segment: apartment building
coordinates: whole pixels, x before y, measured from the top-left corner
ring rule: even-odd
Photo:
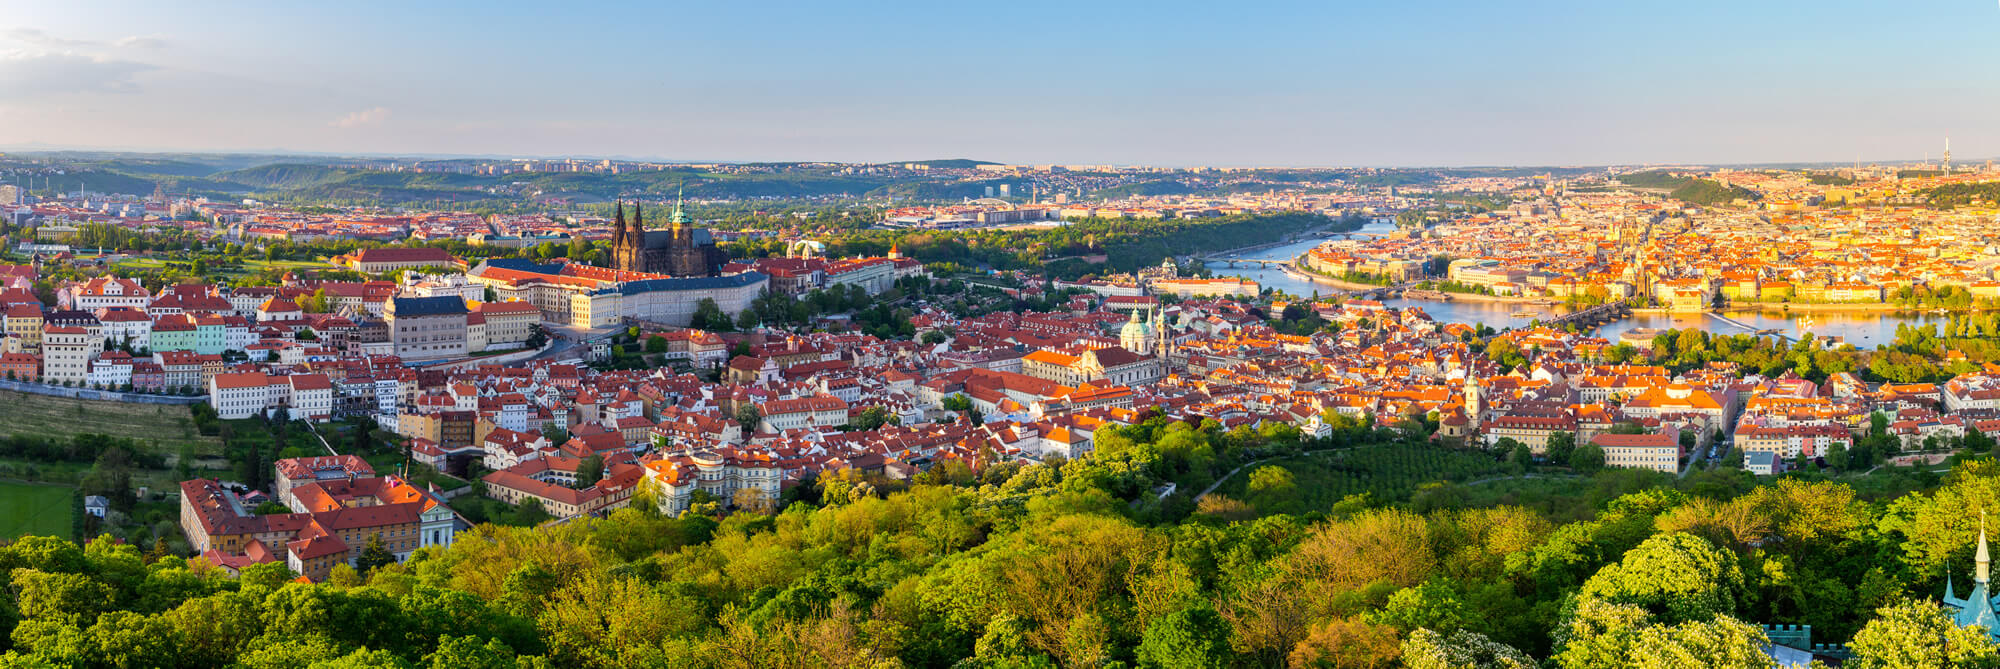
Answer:
[[[390,300],[383,313],[393,345],[394,354],[407,361],[431,360],[461,357],[467,355],[467,307],[458,297],[442,296],[438,297],[397,297]]]

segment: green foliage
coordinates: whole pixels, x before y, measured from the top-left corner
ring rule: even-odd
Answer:
[[[1228,626],[1214,610],[1204,607],[1196,607],[1175,611],[1154,621],[1147,626],[1137,653],[1139,667],[1170,669],[1202,669],[1225,666],[1230,655],[1227,643]]]
[[[1730,204],[1737,200],[1755,201],[1761,198],[1757,193],[1745,188],[1706,179],[1696,179],[1673,189],[1669,194],[1669,197],[1691,203],[1708,206]]]
[[[579,460],[575,473],[575,489],[587,489],[593,487],[603,477],[605,465],[604,459],[601,455],[593,454]]]
[[[1539,666],[1533,659],[1516,649],[1493,641],[1478,633],[1461,630],[1447,637],[1429,629],[1419,629],[1412,633],[1402,645],[1403,664],[1410,669],[1534,669]]]
[[[1506,467],[1487,452],[1447,450],[1347,419],[1330,442],[1305,442],[1277,427],[1254,431],[1155,418],[1097,431],[1098,452],[1073,462],[942,464],[908,482],[851,470],[823,473],[780,512],[727,514],[705,495],[693,512],[667,517],[644,499],[604,517],[538,524],[547,514],[527,503],[499,518],[536,527],[482,524],[444,548],[421,548],[401,564],[369,557],[365,576],[348,570],[326,584],[299,584],[281,562],[246,566],[238,579],[204,563],[102,539],[85,546],[38,536],[0,547],[0,572],[9,576],[0,611],[9,664],[107,666],[573,666],[814,667],[1299,666],[1528,667],[1534,654],[1564,668],[1642,666],[1767,666],[1756,622],[1813,624],[1819,643],[1852,642],[1862,666],[1986,666],[1996,653],[1979,632],[1957,632],[1945,616],[1898,602],[1939,592],[1948,564],[1967,565],[1981,510],[2000,497],[2000,466],[1972,457],[1945,479],[1880,485],[1849,474],[1849,484],[1790,477],[1762,485],[1723,473],[1706,480],[1630,470],[1473,483]],[[1162,483],[1205,484],[1232,470],[1238,473],[1197,507],[1185,492],[1159,498]],[[1530,501],[1508,483],[1547,485],[1549,501]],[[496,513],[469,495],[453,501],[467,513]],[[1255,504],[1247,514],[1221,503],[1231,497]]]
[[[1982,629],[1975,627],[1959,627],[1947,612],[1935,604],[1927,601],[1906,601],[1877,610],[1877,617],[1858,632],[1849,646],[1854,658],[1842,666],[1860,669],[1964,668],[2000,666],[2000,650]]]

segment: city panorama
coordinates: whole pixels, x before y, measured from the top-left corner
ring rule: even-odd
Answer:
[[[0,667],[538,669],[1229,669],[2000,668],[2000,607],[1989,539],[2000,541],[2000,138],[1995,5],[1975,3],[1304,3],[584,3],[0,3]]]

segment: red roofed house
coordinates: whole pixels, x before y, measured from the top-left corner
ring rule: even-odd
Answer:
[[[435,266],[444,267],[459,265],[459,261],[442,249],[419,247],[415,248],[376,248],[364,249],[334,258],[333,262],[364,272],[375,273]]]
[[[1593,437],[1591,442],[1604,450],[1606,466],[1639,468],[1671,473],[1678,472],[1682,454],[1677,436],[1665,434],[1624,434],[1602,433]]]

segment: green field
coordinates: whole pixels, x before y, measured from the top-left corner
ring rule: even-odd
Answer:
[[[301,261],[285,260],[271,261],[247,259],[238,264],[214,266],[212,273],[222,275],[245,275],[259,273],[269,269],[293,270],[298,269],[339,269],[339,267],[322,261]],[[171,260],[155,257],[139,257],[117,262],[116,267],[127,270],[154,270],[176,265],[186,267],[191,260]]]
[[[72,496],[70,487],[62,486],[29,484],[0,480],[0,540],[9,540],[26,535],[42,535],[68,538],[71,531]]]
[[[1462,482],[1507,474],[1507,467],[1488,454],[1427,446],[1410,447],[1397,445],[1320,452],[1278,459],[1248,468],[1218,488],[1218,493],[1237,499],[1253,498],[1247,488],[1253,471],[1264,466],[1280,466],[1293,476],[1297,489],[1296,497],[1303,510],[1326,511],[1349,496],[1365,494],[1377,502],[1398,503],[1406,501],[1429,483]]]
[[[0,434],[16,434],[65,437],[83,433],[97,433],[137,440],[141,443],[158,442],[164,446],[192,442],[199,444],[198,451],[204,454],[218,453],[219,439],[199,435],[194,429],[189,410],[185,405],[162,405],[80,400],[27,393],[0,390]]]

